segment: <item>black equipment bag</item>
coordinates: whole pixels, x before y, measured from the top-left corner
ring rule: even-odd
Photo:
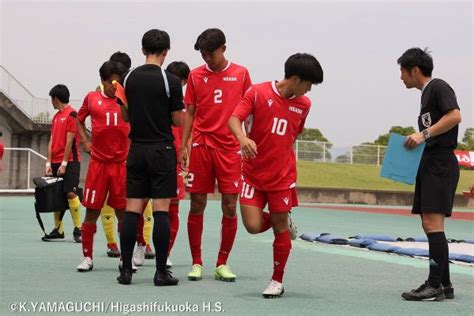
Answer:
[[[47,213],[60,211],[60,221],[62,221],[65,212],[69,207],[66,193],[63,190],[63,186],[64,182],[63,178],[55,177],[38,177],[33,179],[34,184],[36,185],[35,192],[35,205],[36,217],[41,228],[45,234],[46,234],[42,220],[39,213]],[[78,193],[80,200],[82,197],[82,189],[78,189]]]

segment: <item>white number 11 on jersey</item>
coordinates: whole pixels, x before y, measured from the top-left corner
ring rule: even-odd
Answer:
[[[118,124],[118,114],[117,112],[113,112],[114,124],[112,125],[117,126]],[[110,126],[111,125],[110,122],[110,112],[106,112],[105,115],[106,113],[106,126]]]

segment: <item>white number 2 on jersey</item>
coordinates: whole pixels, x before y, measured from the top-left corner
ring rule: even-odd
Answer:
[[[118,114],[117,112],[113,112],[114,124],[112,125],[117,126],[118,124]],[[110,122],[110,115],[111,113],[109,112],[104,113],[106,114],[106,126],[110,126],[111,125]]]
[[[214,90],[214,103],[216,104],[218,104],[222,103],[222,97],[223,93],[222,90],[218,89]]]
[[[273,119],[273,123],[271,133],[273,133],[281,136],[285,135],[287,126],[288,125],[288,121],[284,119],[280,119],[276,117]]]

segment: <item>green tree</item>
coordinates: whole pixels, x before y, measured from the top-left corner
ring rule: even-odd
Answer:
[[[470,127],[472,128],[467,128],[465,131],[464,136],[462,140],[462,143],[459,143],[457,149],[461,150],[474,151],[474,128]]]
[[[411,127],[392,126],[388,133],[380,135],[374,142],[373,144],[387,146],[388,144],[389,137],[390,133],[395,133],[407,136],[411,134],[415,133],[415,128]]]

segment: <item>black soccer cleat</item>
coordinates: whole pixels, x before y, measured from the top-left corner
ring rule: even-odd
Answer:
[[[125,285],[129,285],[131,283],[132,277],[132,271],[129,269],[121,269],[120,274],[117,278],[117,281],[121,284]]]
[[[155,286],[170,286],[177,285],[179,281],[177,278],[172,277],[172,274],[170,270],[166,270],[162,271],[156,270],[154,278],[154,282]]]
[[[451,283],[449,285],[442,287],[444,288],[444,292],[446,299],[454,299],[454,289]]]
[[[417,289],[402,293],[402,297],[407,300],[416,301],[441,301],[445,299],[445,295],[444,290],[442,284],[437,288],[430,285],[428,281],[424,281],[426,282]]]
[[[75,227],[73,231],[73,237],[75,242],[78,243],[82,243],[82,238],[81,229],[80,229],[77,227]]]
[[[44,241],[60,241],[64,240],[65,236],[64,232],[60,234],[57,228],[54,228],[49,234],[45,234],[41,239]]]

